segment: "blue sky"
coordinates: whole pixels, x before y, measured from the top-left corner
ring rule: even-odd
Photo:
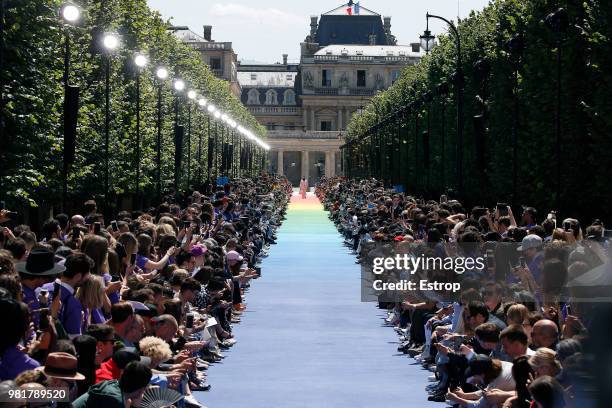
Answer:
[[[289,61],[299,61],[299,45],[309,32],[310,15],[319,15],[343,4],[342,0],[231,0],[227,1],[211,0],[147,0],[150,7],[159,11],[166,18],[173,18],[173,24],[189,26],[193,31],[202,34],[202,25],[213,25],[212,38],[217,41],[231,41],[240,60],[258,61],[272,63],[281,61],[283,52],[289,54]],[[459,12],[459,17],[465,17],[473,10],[481,10],[490,0],[361,0],[360,5],[385,16],[391,16],[392,31],[398,40],[398,44],[408,44],[416,41],[425,28],[425,15],[427,11],[455,20]],[[447,31],[443,24],[433,20],[429,26],[434,34]]]

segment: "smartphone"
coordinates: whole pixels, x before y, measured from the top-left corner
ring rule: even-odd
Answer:
[[[58,296],[60,296],[60,290],[61,286],[59,282],[54,282],[54,286],[53,299],[54,299]]]
[[[119,230],[118,226],[117,221],[111,221],[111,225],[112,229],[114,232],[118,232]]]
[[[563,225],[564,230],[567,232],[568,232],[572,231],[571,224],[570,222],[565,222]]]
[[[48,296],[48,290],[46,289],[41,288],[39,295],[39,303],[41,308],[47,307],[48,305],[48,299],[47,294]]]
[[[261,267],[257,266],[254,268],[257,274],[257,275],[261,277]]]
[[[186,328],[193,328],[194,319],[194,315],[192,313],[188,313],[186,316]]]
[[[97,222],[95,222],[94,225],[94,232],[95,234],[100,233],[101,229],[101,223]]]
[[[500,216],[507,216],[508,214],[508,205],[504,203],[497,203],[496,208]]]
[[[40,331],[47,331],[49,328],[48,319],[49,313],[49,309],[47,308],[41,308],[39,312],[39,327],[38,327]]]
[[[491,249],[487,249],[486,254],[486,258],[487,268],[494,268],[495,266],[495,260],[494,251]]]
[[[130,261],[131,265],[135,265],[136,261],[136,257],[137,255],[133,253],[132,255],[131,253],[131,257]]]
[[[73,227],[72,230],[72,238],[75,242],[80,236],[80,229],[77,227]]]
[[[191,225],[191,221],[183,221],[183,229],[189,229]]]
[[[526,262],[525,258],[521,256],[520,258],[519,256],[519,265],[521,268],[525,268],[526,266]]]
[[[572,315],[572,311],[570,303],[565,305],[566,315]]]

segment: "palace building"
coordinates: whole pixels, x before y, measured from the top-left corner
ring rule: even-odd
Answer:
[[[370,98],[393,84],[405,66],[418,63],[423,55],[418,42],[399,46],[391,31],[391,19],[361,6],[347,4],[310,19],[310,31],[302,43],[299,63],[288,63],[288,55],[283,55],[282,64],[234,64],[235,56],[230,43],[216,43],[206,36],[210,26],[205,27],[205,38],[191,43],[202,51],[202,58],[211,64],[220,77],[228,79],[248,109],[268,131],[267,143],[271,146],[269,161],[271,171],[286,175],[295,186],[302,177],[307,177],[311,185],[323,175],[331,176],[343,173],[339,147],[343,144],[344,131],[353,114],[365,106]],[[223,58],[217,57],[214,44],[228,44],[222,53]],[[184,35],[189,36],[188,29]]]

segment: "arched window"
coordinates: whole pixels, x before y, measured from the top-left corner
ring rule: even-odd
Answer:
[[[286,105],[295,105],[295,92],[292,90],[286,90],[284,93],[283,104]]]
[[[275,90],[268,90],[266,93],[266,100],[265,104],[268,105],[276,105],[278,104],[277,93]]]
[[[257,105],[261,104],[259,99],[260,95],[259,91],[255,89],[251,89],[248,93],[248,97],[247,104],[250,105]]]

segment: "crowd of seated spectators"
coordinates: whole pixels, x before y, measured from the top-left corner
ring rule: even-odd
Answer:
[[[482,268],[473,268],[462,275],[460,292],[453,298],[422,293],[410,293],[394,301],[378,298],[378,306],[387,311],[386,321],[399,335],[399,349],[431,372],[426,385],[430,400],[460,407],[551,408],[595,406],[594,382],[589,369],[593,362],[592,317],[596,304],[576,299],[567,283],[601,270],[609,270],[607,233],[601,221],[595,220],[585,228],[575,217],[557,220],[555,211],[541,216],[535,208],[525,206],[516,218],[510,205],[496,202],[491,208],[475,207],[468,211],[460,201],[444,196],[437,200],[426,200],[386,188],[375,179],[351,180],[338,177],[322,179],[315,189],[317,194],[361,264],[371,261],[371,251],[380,251],[378,245],[407,248],[409,256],[416,256],[423,247],[430,248],[432,256],[455,257],[468,242],[472,256],[481,255],[488,260]]]
[[[193,407],[203,406],[192,392],[209,390],[210,367],[227,356],[222,353],[237,343],[232,331],[246,309],[245,295],[252,280],[261,276],[260,263],[275,242],[276,230],[283,220],[291,188],[286,179],[268,174],[252,178],[240,178],[223,185],[209,184],[179,202],[173,197],[167,197],[161,205],[141,211],[121,211],[109,220],[99,213],[95,200],[87,201],[80,214],[58,214],[40,226],[17,224],[8,208],[0,211],[0,312],[3,322],[0,338],[0,396],[16,386],[25,389],[60,387],[68,390],[68,399],[74,407],[140,407],[170,405]],[[47,405],[55,407],[71,406],[65,401]],[[154,398],[147,398],[148,392],[157,392]],[[162,395],[172,399],[159,401]]]

